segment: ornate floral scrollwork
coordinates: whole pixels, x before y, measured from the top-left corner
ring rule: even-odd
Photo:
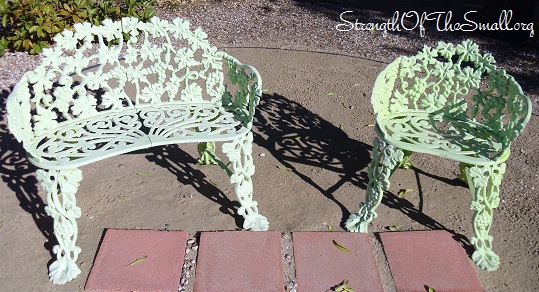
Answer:
[[[353,232],[361,232],[366,233],[368,228],[368,224],[377,217],[376,209],[379,205],[383,197],[383,192],[388,190],[390,186],[389,178],[393,172],[404,158],[404,154],[402,150],[398,149],[384,141],[375,138],[373,145],[373,158],[368,170],[368,174],[369,182],[368,182],[365,202],[360,203],[358,214],[351,214],[345,224],[346,230]]]
[[[235,184],[235,193],[241,205],[238,210],[238,214],[243,216],[245,220],[243,226],[244,229],[250,229],[256,231],[263,231],[268,230],[269,224],[267,218],[258,213],[257,202],[253,200],[253,187],[251,177],[255,173],[255,168],[252,157],[252,147],[253,135],[251,131],[247,134],[237,139],[230,143],[223,143],[222,150],[227,156],[231,162],[232,174],[230,177],[231,183]]]
[[[75,195],[82,179],[82,173],[79,169],[65,170],[45,170],[39,169],[37,172],[37,177],[43,188],[47,193],[47,201],[48,205],[45,209],[46,213],[54,219],[54,232],[59,244],[53,247],[53,251],[57,256],[57,260],[52,263],[49,268],[49,276],[51,281],[56,284],[64,284],[72,280],[81,272],[76,263],[79,254],[81,250],[76,244],[78,233],[78,227],[76,221],[81,215],[81,209],[76,206],[76,200]]]
[[[470,242],[475,248],[472,258],[475,263],[484,270],[490,271],[498,269],[500,261],[498,256],[492,250],[492,244],[493,238],[489,233],[493,218],[493,210],[499,206],[500,199],[499,197],[500,185],[506,169],[506,163],[496,165],[480,166],[474,166],[466,167],[465,170],[471,194],[473,199],[469,209],[474,210],[473,225],[474,231],[476,236],[470,238]]]

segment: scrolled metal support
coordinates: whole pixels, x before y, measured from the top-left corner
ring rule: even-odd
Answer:
[[[39,169],[37,172],[37,177],[43,188],[47,193],[47,201],[48,205],[45,209],[46,213],[54,219],[54,231],[58,244],[53,247],[53,251],[57,258],[49,267],[49,277],[51,281],[56,284],[64,284],[75,278],[81,271],[78,267],[76,262],[81,249],[76,244],[78,233],[78,228],[76,220],[81,217],[81,209],[76,206],[76,200],[75,195],[82,179],[82,173],[79,169],[63,170],[47,170]]]
[[[499,195],[501,182],[506,169],[506,164],[502,163],[497,165],[479,166],[473,166],[465,168],[466,175],[472,198],[470,209],[474,210],[473,225],[475,236],[470,238],[470,243],[474,246],[475,250],[472,256],[472,260],[480,267],[485,270],[490,271],[496,270],[500,263],[499,256],[492,251],[492,244],[493,238],[489,233],[492,224],[493,216],[493,210],[499,206],[500,199]]]
[[[373,158],[370,166],[368,170],[368,175],[369,181],[367,187],[365,202],[360,203],[358,213],[352,213],[344,225],[348,231],[366,233],[368,228],[368,224],[377,217],[376,209],[379,205],[383,197],[383,192],[388,190],[390,186],[389,178],[393,172],[405,157],[403,151],[375,137],[373,145]]]
[[[268,230],[269,224],[267,218],[258,213],[257,202],[253,200],[253,186],[251,178],[255,171],[255,167],[253,163],[252,154],[252,149],[253,135],[251,131],[245,135],[236,139],[232,142],[223,144],[222,150],[227,156],[231,163],[232,173],[230,177],[231,183],[235,184],[235,192],[241,206],[238,210],[238,214],[243,216],[245,220],[243,226],[244,229],[250,229],[256,231],[263,231]]]

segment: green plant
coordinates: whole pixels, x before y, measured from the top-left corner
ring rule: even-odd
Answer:
[[[79,0],[62,1],[58,0],[9,0],[0,2],[0,16],[1,20],[0,33],[0,56],[8,49],[19,51],[26,51],[33,55],[39,53],[51,43],[53,36],[65,29],[71,29],[73,24],[81,22],[89,22],[95,25],[108,18],[115,20],[120,18],[133,16],[143,21],[147,21],[156,14],[152,6],[154,0],[135,0],[119,1],[107,0],[103,1]]]
[[[413,162],[411,160],[413,153],[412,151],[404,150],[401,151],[404,153],[404,156],[398,167],[403,169],[407,170],[417,165]]]

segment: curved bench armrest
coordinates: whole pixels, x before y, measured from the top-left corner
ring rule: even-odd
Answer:
[[[257,106],[262,95],[262,81],[260,75],[256,69],[249,65],[243,64],[233,57],[223,52],[222,53],[223,59],[228,70],[227,75],[229,84],[225,84],[225,90],[222,96],[222,106],[226,109],[234,113],[234,116],[247,128],[251,129],[256,107]]]
[[[27,72],[15,86],[9,96],[8,95],[6,106],[9,129],[18,141],[23,143],[24,147],[34,140],[35,136],[32,129],[31,100],[31,95],[28,86]]]

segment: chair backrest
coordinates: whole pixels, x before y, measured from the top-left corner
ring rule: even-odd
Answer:
[[[26,73],[15,87],[8,99],[8,116],[10,129],[18,140],[29,141],[57,127],[60,123],[82,118],[90,118],[102,111],[117,111],[169,102],[208,102],[220,104],[225,90],[223,70],[237,69],[236,60],[211,46],[206,39],[207,35],[199,28],[192,31],[189,27],[189,22],[178,18],[171,22],[154,17],[147,24],[134,18],[124,18],[120,21],[104,20],[101,25],[95,26],[89,23],[78,23],[73,26],[74,31],[66,30],[54,37],[55,45],[44,50],[42,54],[42,63],[34,70]]]
[[[530,99],[523,94],[522,90],[515,80],[503,70],[497,69],[492,54],[480,54],[477,45],[469,39],[457,45],[441,42],[434,48],[426,46],[416,56],[410,57],[401,56],[385,68],[376,79],[371,99],[378,120],[382,120],[390,116],[412,114],[416,112],[426,112],[434,114],[442,114],[456,119],[472,121],[486,126],[508,146],[524,128],[530,118],[532,109]]]

